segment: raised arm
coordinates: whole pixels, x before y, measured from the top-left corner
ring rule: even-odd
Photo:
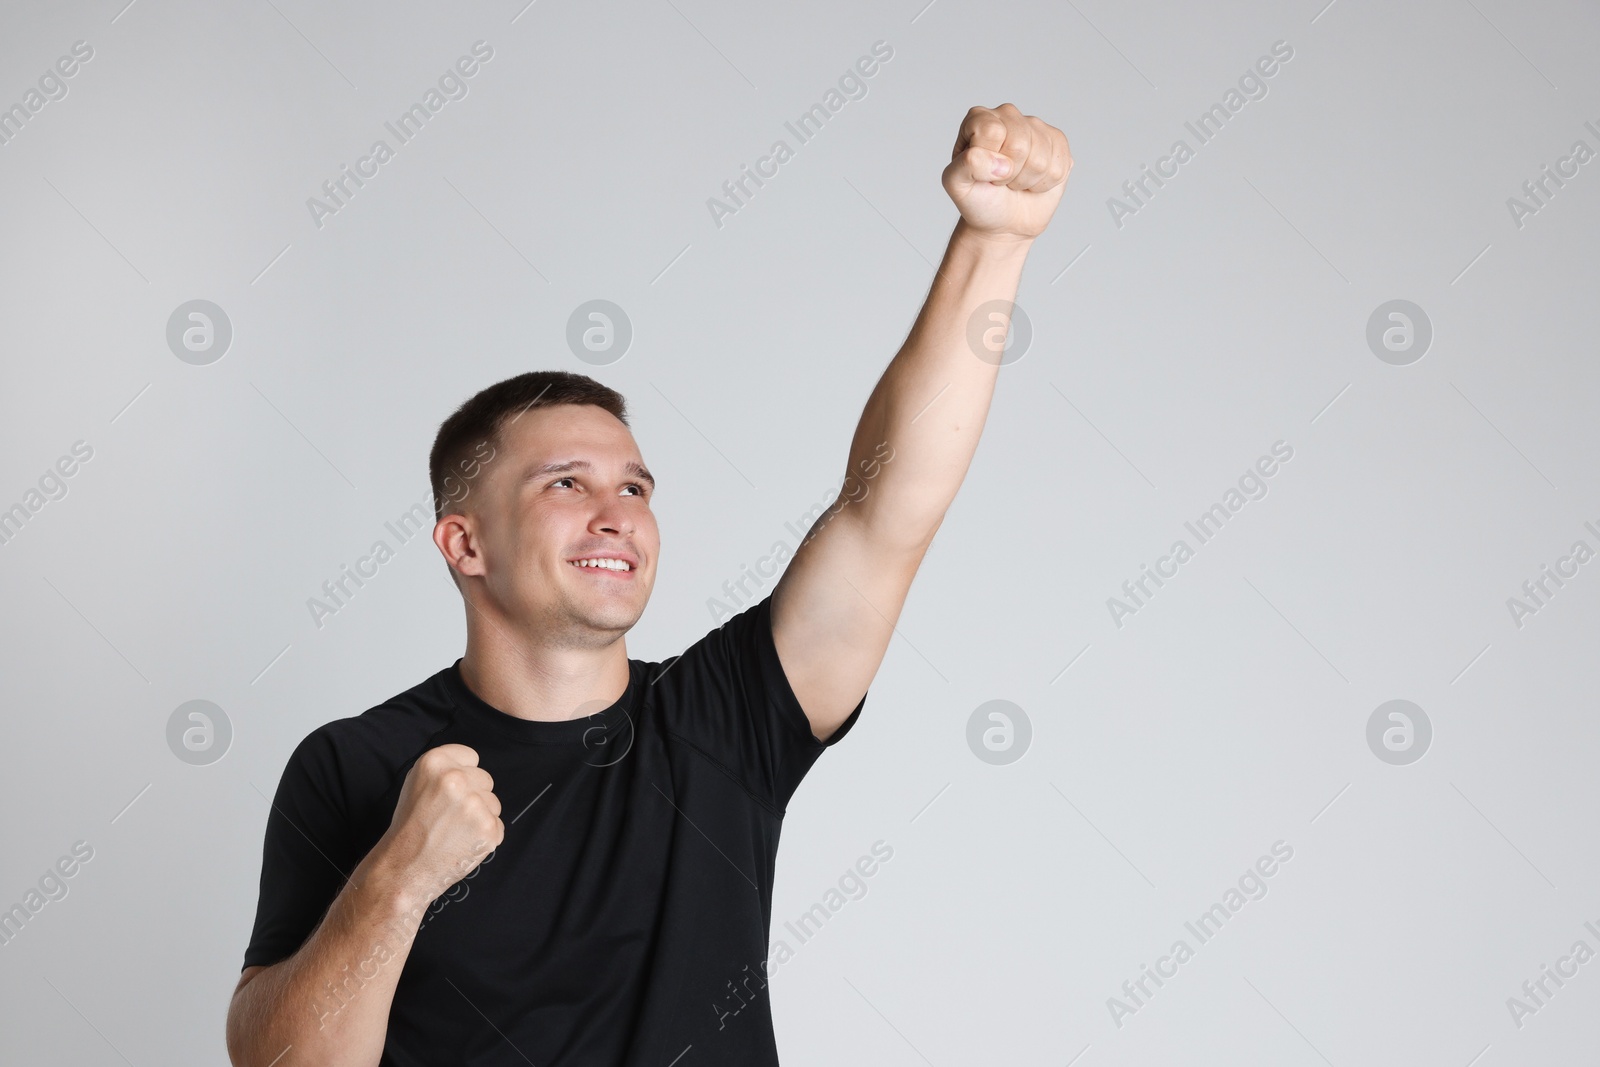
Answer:
[[[780,660],[816,737],[827,741],[864,695],[882,660],[914,575],[970,465],[990,406],[1013,301],[1028,251],[1055,211],[1073,162],[1063,132],[1007,103],[993,109],[974,107],[966,115],[941,182],[961,213],[919,316],[867,401],[851,445],[844,486],[833,506],[819,517],[773,592],[772,627]],[[988,345],[974,351],[969,330]],[[998,311],[981,306],[1002,301]]]

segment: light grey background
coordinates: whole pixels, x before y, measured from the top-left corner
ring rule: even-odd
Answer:
[[[0,907],[11,907],[80,839],[95,855],[0,953],[0,1061],[33,1064],[213,1064],[253,914],[267,799],[299,738],[413,685],[461,654],[462,608],[435,548],[413,541],[319,630],[305,603],[427,491],[426,453],[439,420],[479,387],[530,368],[587,371],[629,396],[642,452],[659,479],[663,562],[652,606],[628,640],[634,658],[671,656],[713,625],[705,602],[838,486],[859,408],[911,323],[957,214],[938,181],[966,108],[1010,101],[1067,132],[1077,164],[1055,221],[1033,248],[1019,296],[1035,330],[1031,350],[1003,368],[984,442],[916,582],[860,722],[804,782],[787,815],[774,908],[775,937],[880,839],[895,855],[772,980],[778,1043],[787,1063],[1512,1065],[1574,1062],[1596,1046],[1600,962],[1591,961],[1519,1028],[1505,1002],[1600,922],[1595,694],[1600,562],[1590,562],[1519,628],[1506,601],[1600,522],[1594,311],[1600,161],[1589,163],[1519,228],[1506,201],[1600,124],[1600,14],[1576,2],[1294,3],[809,3],[458,4],[11,2],[0,35],[0,104],[10,106],[79,39],[95,54],[0,152],[0,507],[9,508],[79,439],[95,454],[0,552],[6,771],[0,778]],[[480,39],[495,57],[321,229],[305,204]],[[1106,604],[1278,440],[1295,453],[1226,527],[1119,629]],[[591,368],[565,347],[567,316],[591,298],[623,306],[635,336],[620,362]],[[1394,367],[1367,348],[1368,315],[1395,298],[1424,308],[1435,336],[1421,361]],[[234,339],[220,362],[191,366],[166,346],[168,315],[194,298],[225,309]],[[1389,699],[1415,701],[1434,727],[1425,758],[1397,767],[1367,748],[1367,718]],[[168,716],[191,699],[223,707],[234,737],[219,762],[191,766],[167,748]],[[1033,726],[1024,758],[995,766],[968,749],[968,717],[991,699],[1016,702]],[[880,39],[895,54],[808,145],[784,130]],[[1184,130],[1280,39],[1294,55],[1206,146]],[[1294,855],[1206,946],[1184,930],[1280,839]],[[705,202],[782,137],[796,156],[720,229]],[[1182,137],[1196,156],[1119,229],[1106,202]],[[1196,954],[1119,1028],[1106,1001],[1180,937]]]

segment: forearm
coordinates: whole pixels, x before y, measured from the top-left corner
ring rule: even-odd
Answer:
[[[851,446],[846,495],[858,521],[887,543],[925,546],[932,538],[966,474],[984,426],[999,370],[1001,333],[989,334],[995,349],[980,357],[969,342],[969,324],[980,306],[991,301],[1013,302],[1032,239],[986,237],[962,221],[957,223],[928,296],[906,340],[869,396]],[[984,316],[983,331],[1007,327],[1008,321]]]
[[[255,974],[236,991],[227,1018],[227,1046],[234,1067],[291,1067],[314,1064],[320,1067],[370,1067],[378,1063],[384,1046],[390,1008],[399,976],[427,905],[400,887],[400,881],[387,875],[376,852],[367,857],[335,899],[321,924],[294,955]]]

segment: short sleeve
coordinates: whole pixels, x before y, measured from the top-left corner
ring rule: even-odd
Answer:
[[[330,731],[324,727],[307,736],[291,755],[270,808],[265,832],[258,904],[253,930],[244,958],[244,967],[272,965],[295,953],[314,930],[362,857],[352,849],[349,818],[342,800],[337,753]]]
[[[797,787],[824,750],[839,742],[855,724],[865,703],[865,695],[826,743],[817,739],[783,669],[771,634],[771,595],[714,628],[678,656],[653,666],[649,684],[661,688],[655,699],[663,712],[665,729],[720,764],[761,801],[781,815]]]

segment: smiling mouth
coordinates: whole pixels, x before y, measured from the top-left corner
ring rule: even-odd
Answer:
[[[634,568],[625,560],[609,558],[592,558],[568,561],[570,565],[590,573],[610,575],[616,577],[629,577],[633,572]]]

